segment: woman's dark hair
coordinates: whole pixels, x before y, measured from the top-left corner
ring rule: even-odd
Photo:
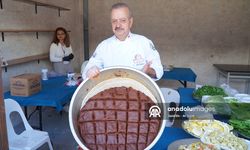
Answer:
[[[57,32],[59,31],[63,31],[65,33],[65,37],[64,42],[65,46],[68,47],[70,46],[70,40],[69,35],[65,28],[61,27],[59,27],[55,30],[53,39],[52,43],[54,43],[58,44],[59,42],[58,38],[57,37]]]

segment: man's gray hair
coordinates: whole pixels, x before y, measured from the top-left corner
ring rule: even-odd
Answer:
[[[131,10],[127,4],[122,2],[118,2],[120,3],[116,3],[112,5],[111,10],[112,12],[113,9],[124,8],[128,8],[129,12],[129,17],[132,17],[132,13]]]

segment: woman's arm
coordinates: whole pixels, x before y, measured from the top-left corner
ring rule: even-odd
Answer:
[[[55,44],[53,42],[50,47],[50,61],[53,62],[61,62],[64,56],[62,55],[64,54],[60,54],[58,50],[59,47]]]

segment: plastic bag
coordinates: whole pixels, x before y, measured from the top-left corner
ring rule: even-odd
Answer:
[[[220,85],[220,86],[228,96],[234,96],[239,93],[237,90],[231,87],[227,84],[224,83]]]

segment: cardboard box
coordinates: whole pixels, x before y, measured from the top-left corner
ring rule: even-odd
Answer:
[[[29,73],[25,74],[22,74],[17,76],[11,77],[10,82],[10,87],[11,95],[16,96],[29,96],[40,91],[41,89],[41,75],[39,74],[34,74]]]

